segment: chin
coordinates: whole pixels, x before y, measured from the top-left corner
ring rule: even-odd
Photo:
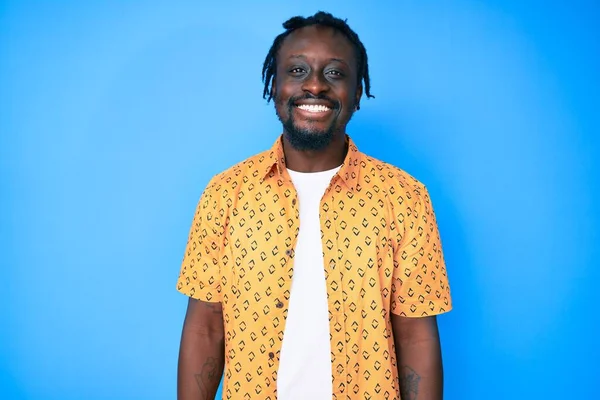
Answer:
[[[300,126],[296,126],[294,130],[295,131],[305,136],[316,136],[314,137],[327,135],[332,130],[324,128],[320,128]]]
[[[297,150],[305,151],[308,150],[323,150],[334,140],[334,129],[306,129],[300,126],[287,126],[285,132],[285,134],[291,146]]]

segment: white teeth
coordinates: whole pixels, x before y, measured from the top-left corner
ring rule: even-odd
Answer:
[[[299,108],[306,111],[313,112],[323,112],[328,111],[331,109],[329,107],[322,105],[316,105],[303,104],[296,106]]]

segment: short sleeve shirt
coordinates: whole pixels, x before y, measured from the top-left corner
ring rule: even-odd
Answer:
[[[328,303],[332,365],[333,399],[400,399],[390,314],[411,317],[433,316],[452,309],[450,290],[437,223],[429,194],[424,185],[399,168],[366,155],[358,150],[351,138],[347,137],[348,152],[342,165],[326,190],[320,205],[320,225]],[[285,165],[282,143],[280,136],[271,149],[251,157],[213,177],[203,192],[194,215],[176,289],[194,299],[222,303],[225,331],[225,364],[223,398],[276,400],[278,364],[287,314],[299,221],[297,194]]]

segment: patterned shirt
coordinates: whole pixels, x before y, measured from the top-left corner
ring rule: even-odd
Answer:
[[[321,235],[329,310],[333,392],[333,399],[400,399],[394,342],[390,313],[407,317],[432,316],[452,309],[450,291],[437,224],[428,192],[421,183],[400,169],[361,153],[347,136],[348,151],[342,166],[332,180],[321,201],[320,212]],[[276,400],[276,380],[293,273],[295,245],[299,230],[299,207],[296,192],[286,169],[281,136],[271,149],[254,156],[213,177],[202,194],[193,221],[176,289],[194,299],[222,303],[225,335],[225,363],[223,397],[227,399],[257,399]]]

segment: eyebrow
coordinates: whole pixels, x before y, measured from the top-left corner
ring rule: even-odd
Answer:
[[[344,64],[347,66],[349,66],[347,62],[345,60],[338,58],[331,58],[328,60],[329,62],[334,61],[339,62]],[[289,57],[290,59],[295,58],[299,58],[305,60],[306,60],[307,57],[303,55],[299,54],[293,54]]]

